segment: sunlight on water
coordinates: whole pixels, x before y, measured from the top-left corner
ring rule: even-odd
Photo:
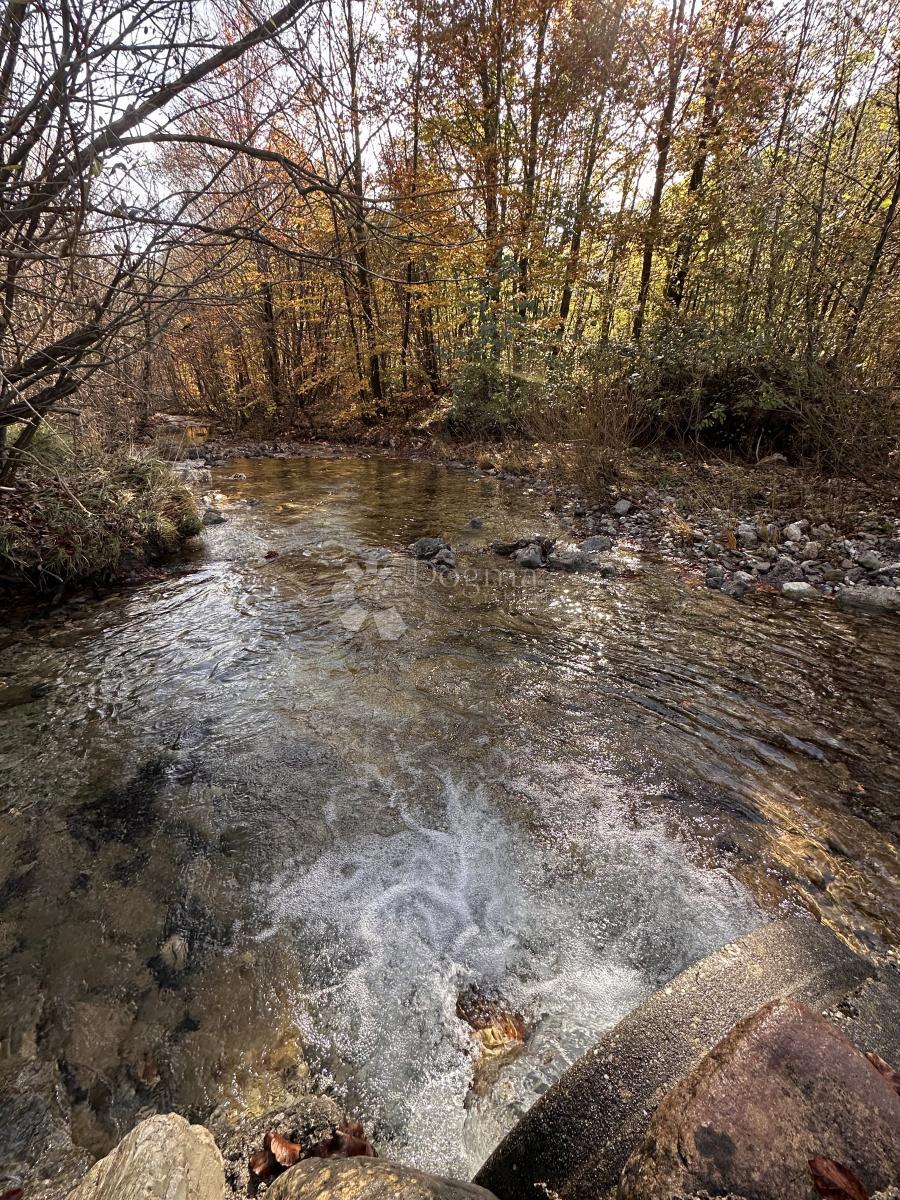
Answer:
[[[482,789],[469,790],[448,780],[440,820],[426,825],[410,800],[400,806],[401,831],[383,838],[346,838],[307,868],[291,863],[269,886],[264,903],[272,933],[290,928],[307,971],[308,990],[298,998],[298,1019],[307,1044],[331,1070],[350,1102],[375,1119],[383,1152],[420,1167],[464,1177],[473,1172],[512,1123],[597,1035],[634,1007],[656,982],[761,920],[753,903],[724,872],[703,871],[688,864],[681,845],[656,828],[635,831],[610,799],[559,845],[535,839],[504,817]],[[467,1027],[455,1014],[456,996],[470,982],[497,989],[533,1030],[524,1053],[502,1073],[487,1097],[471,1094],[473,1042]]]

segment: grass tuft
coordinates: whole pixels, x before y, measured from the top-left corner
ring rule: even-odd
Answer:
[[[74,582],[111,581],[140,565],[174,552],[187,539],[201,532],[202,523],[193,495],[161,462],[133,456],[104,454],[85,459],[48,462],[37,458],[17,476],[13,492],[0,492],[0,575],[5,583],[26,584],[41,591],[56,590]]]

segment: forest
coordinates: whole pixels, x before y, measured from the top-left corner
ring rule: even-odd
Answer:
[[[774,452],[821,472],[880,478],[897,472],[900,323],[900,50],[895,0],[849,5],[830,0],[293,0],[275,13],[173,0],[58,0],[48,5],[8,0],[0,56],[0,294],[0,486],[15,500],[15,475],[37,470],[39,445],[89,456],[143,443],[157,412],[199,415],[222,437],[401,437],[409,430],[470,442],[525,439],[563,448],[581,464],[610,463],[637,446],[694,447],[753,462]]]

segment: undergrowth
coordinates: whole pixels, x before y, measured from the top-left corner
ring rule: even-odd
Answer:
[[[16,478],[13,490],[0,492],[0,578],[4,583],[27,584],[42,591],[56,590],[76,581],[110,581],[134,567],[175,551],[184,540],[200,532],[202,525],[193,496],[160,461],[123,454],[97,454],[87,457],[54,456],[51,461],[38,452]]]

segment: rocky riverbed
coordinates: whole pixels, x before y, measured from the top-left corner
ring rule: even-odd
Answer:
[[[846,508],[829,522],[820,510],[829,507],[813,490],[805,512],[794,503],[787,513],[771,503],[736,508],[693,502],[690,495],[645,483],[630,491],[613,494],[602,503],[588,504],[573,487],[557,487],[543,478],[511,472],[488,463],[481,466],[452,458],[443,462],[448,469],[469,469],[475,474],[519,483],[530,492],[546,493],[551,510],[570,525],[573,540],[540,549],[529,548],[537,540],[527,530],[509,553],[520,567],[565,570],[602,569],[604,560],[598,556],[616,549],[660,556],[672,562],[692,580],[738,600],[753,592],[775,593],[793,602],[829,599],[848,607],[887,612],[900,612],[900,518],[888,509]],[[232,457],[361,456],[385,452],[323,443],[274,442],[193,447],[179,470],[202,486],[209,466],[220,466]],[[760,492],[766,491],[766,475],[786,469],[777,460],[746,471],[761,473]],[[415,445],[402,455],[414,461],[428,460],[428,454]],[[211,502],[205,519],[208,524],[220,521],[220,511]]]

